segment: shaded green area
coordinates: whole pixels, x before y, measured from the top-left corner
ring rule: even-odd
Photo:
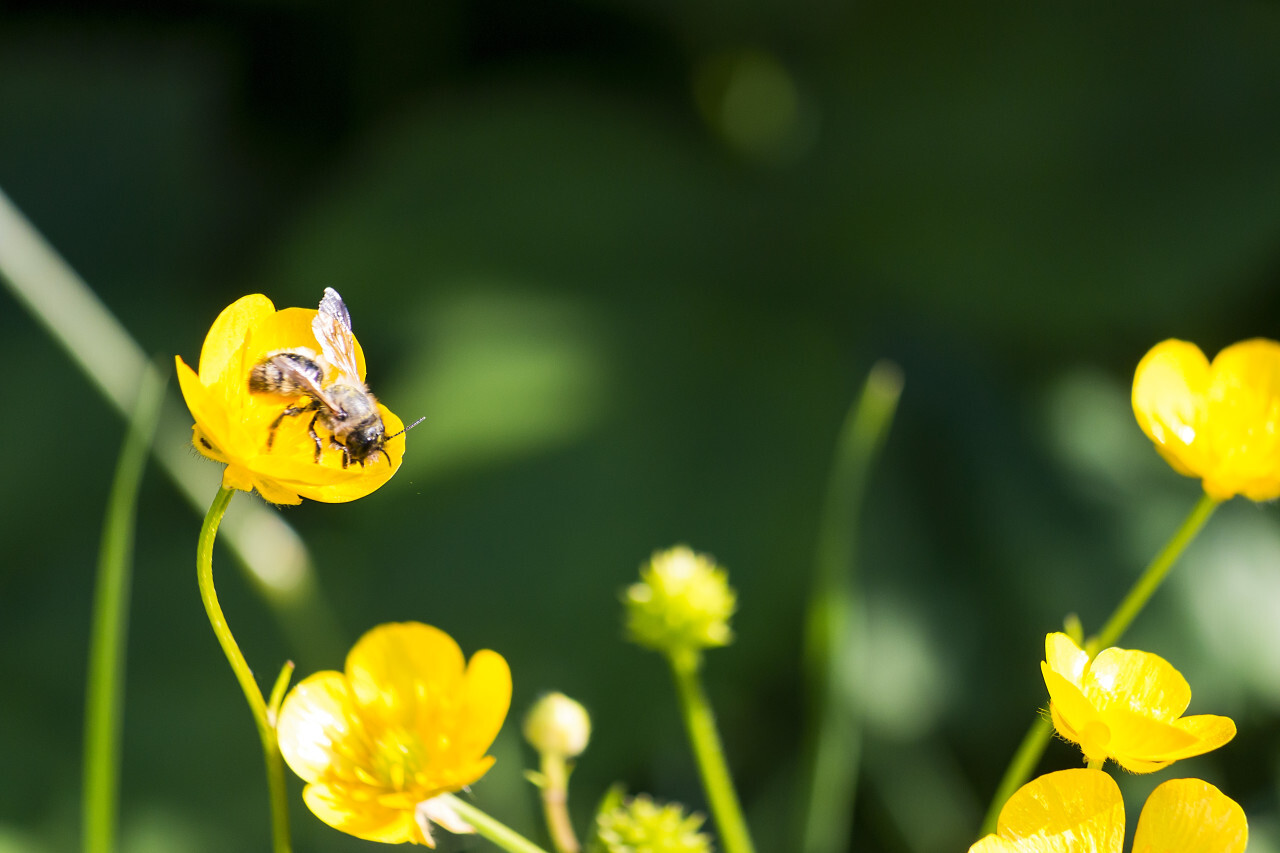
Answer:
[[[314,305],[327,285],[347,298],[379,397],[416,428],[402,472],[378,494],[349,506],[306,505],[282,512],[309,545],[341,635],[296,648],[224,552],[215,555],[223,608],[265,689],[286,657],[304,674],[336,666],[354,638],[377,622],[418,618],[510,660],[518,710],[547,688],[568,692],[592,711],[596,735],[572,782],[577,812],[586,816],[611,781],[704,807],[662,666],[621,641],[618,593],[652,550],[684,541],[727,565],[741,598],[734,646],[708,655],[708,688],[760,848],[786,850],[798,770],[801,622],[828,468],[844,412],[877,357],[901,364],[907,387],[867,501],[859,562],[868,597],[863,769],[853,831],[857,850],[963,850],[1043,690],[1037,668],[1044,636],[1074,610],[1093,631],[1196,500],[1197,487],[1165,468],[1132,422],[1126,391],[1133,366],[1149,345],[1172,335],[1215,349],[1253,334],[1276,336],[1280,263],[1280,8],[1273,3],[1147,5],[727,3],[392,3],[315,9],[278,2],[179,3],[162,12],[124,2],[12,4],[0,12],[0,186],[77,268],[147,350],[195,359],[209,322],[233,298],[259,290],[281,305]],[[0,297],[0,358],[12,368],[0,543],[0,850],[63,851],[76,845],[83,677],[98,527],[124,425],[8,294]],[[122,782],[124,850],[175,853],[263,849],[269,826],[254,729],[201,611],[193,575],[197,516],[151,471],[139,507]],[[1275,849],[1276,772],[1280,675],[1274,619],[1280,538],[1274,507],[1225,505],[1126,639],[1181,666],[1196,691],[1191,711],[1235,714],[1241,734],[1228,748],[1174,769],[1215,782],[1249,811],[1257,850]],[[532,762],[509,725],[475,801],[534,836],[537,800],[516,769]],[[294,785],[297,850],[368,850],[305,815]],[[1123,779],[1132,814],[1157,777]],[[1054,743],[1045,768],[1075,766],[1075,755]]]

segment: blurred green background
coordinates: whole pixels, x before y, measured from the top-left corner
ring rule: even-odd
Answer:
[[[310,548],[329,610],[286,628],[223,548],[214,565],[228,619],[264,683],[288,657],[302,674],[338,666],[352,641],[380,621],[420,619],[508,657],[515,679],[514,709],[476,803],[540,838],[517,717],[542,690],[562,689],[593,711],[596,737],[574,776],[574,809],[584,818],[611,781],[705,809],[661,660],[621,642],[619,593],[652,550],[683,541],[726,564],[740,596],[736,645],[709,655],[708,686],[759,847],[790,849],[802,705],[800,626],[829,461],[842,417],[874,360],[889,357],[904,370],[906,391],[872,486],[858,547],[869,629],[858,690],[869,722],[853,839],[858,850],[916,853],[966,850],[1005,763],[1046,694],[1037,668],[1045,636],[1074,611],[1094,630],[1197,499],[1198,486],[1167,469],[1132,422],[1127,385],[1143,351],[1166,336],[1194,340],[1211,353],[1246,336],[1280,336],[1280,9],[1275,2],[1071,4],[581,0],[308,4],[278,0],[54,2],[0,6],[0,186],[66,257],[148,352],[195,361],[208,324],[225,305],[249,291],[308,308],[332,285],[347,299],[378,396],[407,421],[424,415],[397,478],[361,502],[280,510]],[[122,420],[8,291],[0,299],[8,426],[0,531],[0,852],[52,853],[78,845],[82,692],[93,575],[104,503],[123,431]],[[154,467],[143,485],[137,543],[123,763],[123,850],[154,853],[264,850],[268,844],[265,788],[253,723],[201,610],[193,569],[199,517]],[[1155,776],[1125,778],[1131,827],[1147,789],[1169,777],[1200,775],[1240,801],[1251,817],[1251,851],[1280,850],[1280,519],[1275,508],[1236,501],[1221,509],[1124,643],[1169,657],[1194,685],[1192,712],[1232,714],[1241,732],[1229,747]],[[298,851],[373,850],[314,821],[291,780]],[[1079,754],[1055,742],[1041,769],[1076,766]],[[485,850],[483,841],[451,839],[446,850]]]

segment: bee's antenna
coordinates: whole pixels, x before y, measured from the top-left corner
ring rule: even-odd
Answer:
[[[388,440],[404,433],[423,422],[427,416],[423,416],[411,424],[402,428],[401,430],[393,434],[385,436],[384,440]]]

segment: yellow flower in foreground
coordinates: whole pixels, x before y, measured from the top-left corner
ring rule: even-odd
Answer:
[[[1087,761],[1096,764],[1110,758],[1132,773],[1146,773],[1161,769],[1174,761],[1206,753],[1232,740],[1237,730],[1231,719],[1215,715],[1181,716],[1191,701],[1191,690],[1184,677],[1160,656],[1140,651],[1107,648],[1092,659],[1065,633],[1052,633],[1046,636],[1045,661],[1040,665],[1051,700],[1050,709],[1054,726],[1062,737],[1081,746]]]
[[[999,816],[997,834],[989,835],[970,846],[970,853],[1121,853],[1125,834],[1124,806],[1118,786],[1109,775],[1099,770],[1073,769],[1043,775],[1020,788],[1004,806]],[[1180,779],[1164,782],[1151,793],[1139,818],[1132,853],[1244,853],[1248,832],[1246,816],[1240,806],[1213,786],[1198,779]]]
[[[313,309],[292,308],[276,311],[268,297],[256,294],[241,298],[222,311],[209,330],[201,350],[198,375],[178,356],[175,363],[182,392],[195,421],[193,444],[202,455],[227,465],[222,482],[224,487],[250,491],[257,489],[264,499],[277,504],[298,504],[303,497],[323,502],[344,502],[365,496],[384,484],[400,465],[405,447],[403,434],[386,439],[384,451],[362,465],[345,464],[343,449],[331,445],[323,425],[315,428],[325,441],[319,462],[315,460],[316,444],[309,433],[312,417],[309,413],[283,417],[272,435],[272,425],[287,407],[305,405],[310,399],[301,392],[288,396],[250,391],[249,378],[255,366],[279,351],[321,353],[312,325],[318,312]],[[379,403],[377,409],[388,437],[403,430],[402,420]],[[366,366],[358,343],[351,337],[355,366],[363,383]]]
[[[276,732],[284,760],[307,783],[303,797],[310,810],[325,823],[351,835],[376,842],[433,844],[429,827],[432,819],[454,832],[468,830],[465,824],[451,825],[444,816],[449,810],[434,797],[462,789],[478,780],[495,760],[485,754],[500,729],[510,706],[511,683],[508,665],[499,654],[483,649],[466,662],[455,640],[434,627],[412,622],[381,625],[366,633],[349,652],[344,672],[324,671],[308,677],[293,688],[281,706]]]
[[[1201,479],[1205,492],[1214,499],[1225,500],[1239,494],[1257,502],[1280,497],[1280,343],[1265,339],[1250,339],[1225,348],[1210,362],[1195,344],[1169,339],[1152,348],[1139,363],[1133,380],[1132,403],[1138,423],[1168,463],[1179,473]]]

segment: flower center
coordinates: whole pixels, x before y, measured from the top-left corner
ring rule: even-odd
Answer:
[[[372,774],[387,791],[403,791],[410,790],[417,785],[417,776],[427,762],[424,745],[416,735],[401,728],[388,728],[378,738],[372,756]]]

